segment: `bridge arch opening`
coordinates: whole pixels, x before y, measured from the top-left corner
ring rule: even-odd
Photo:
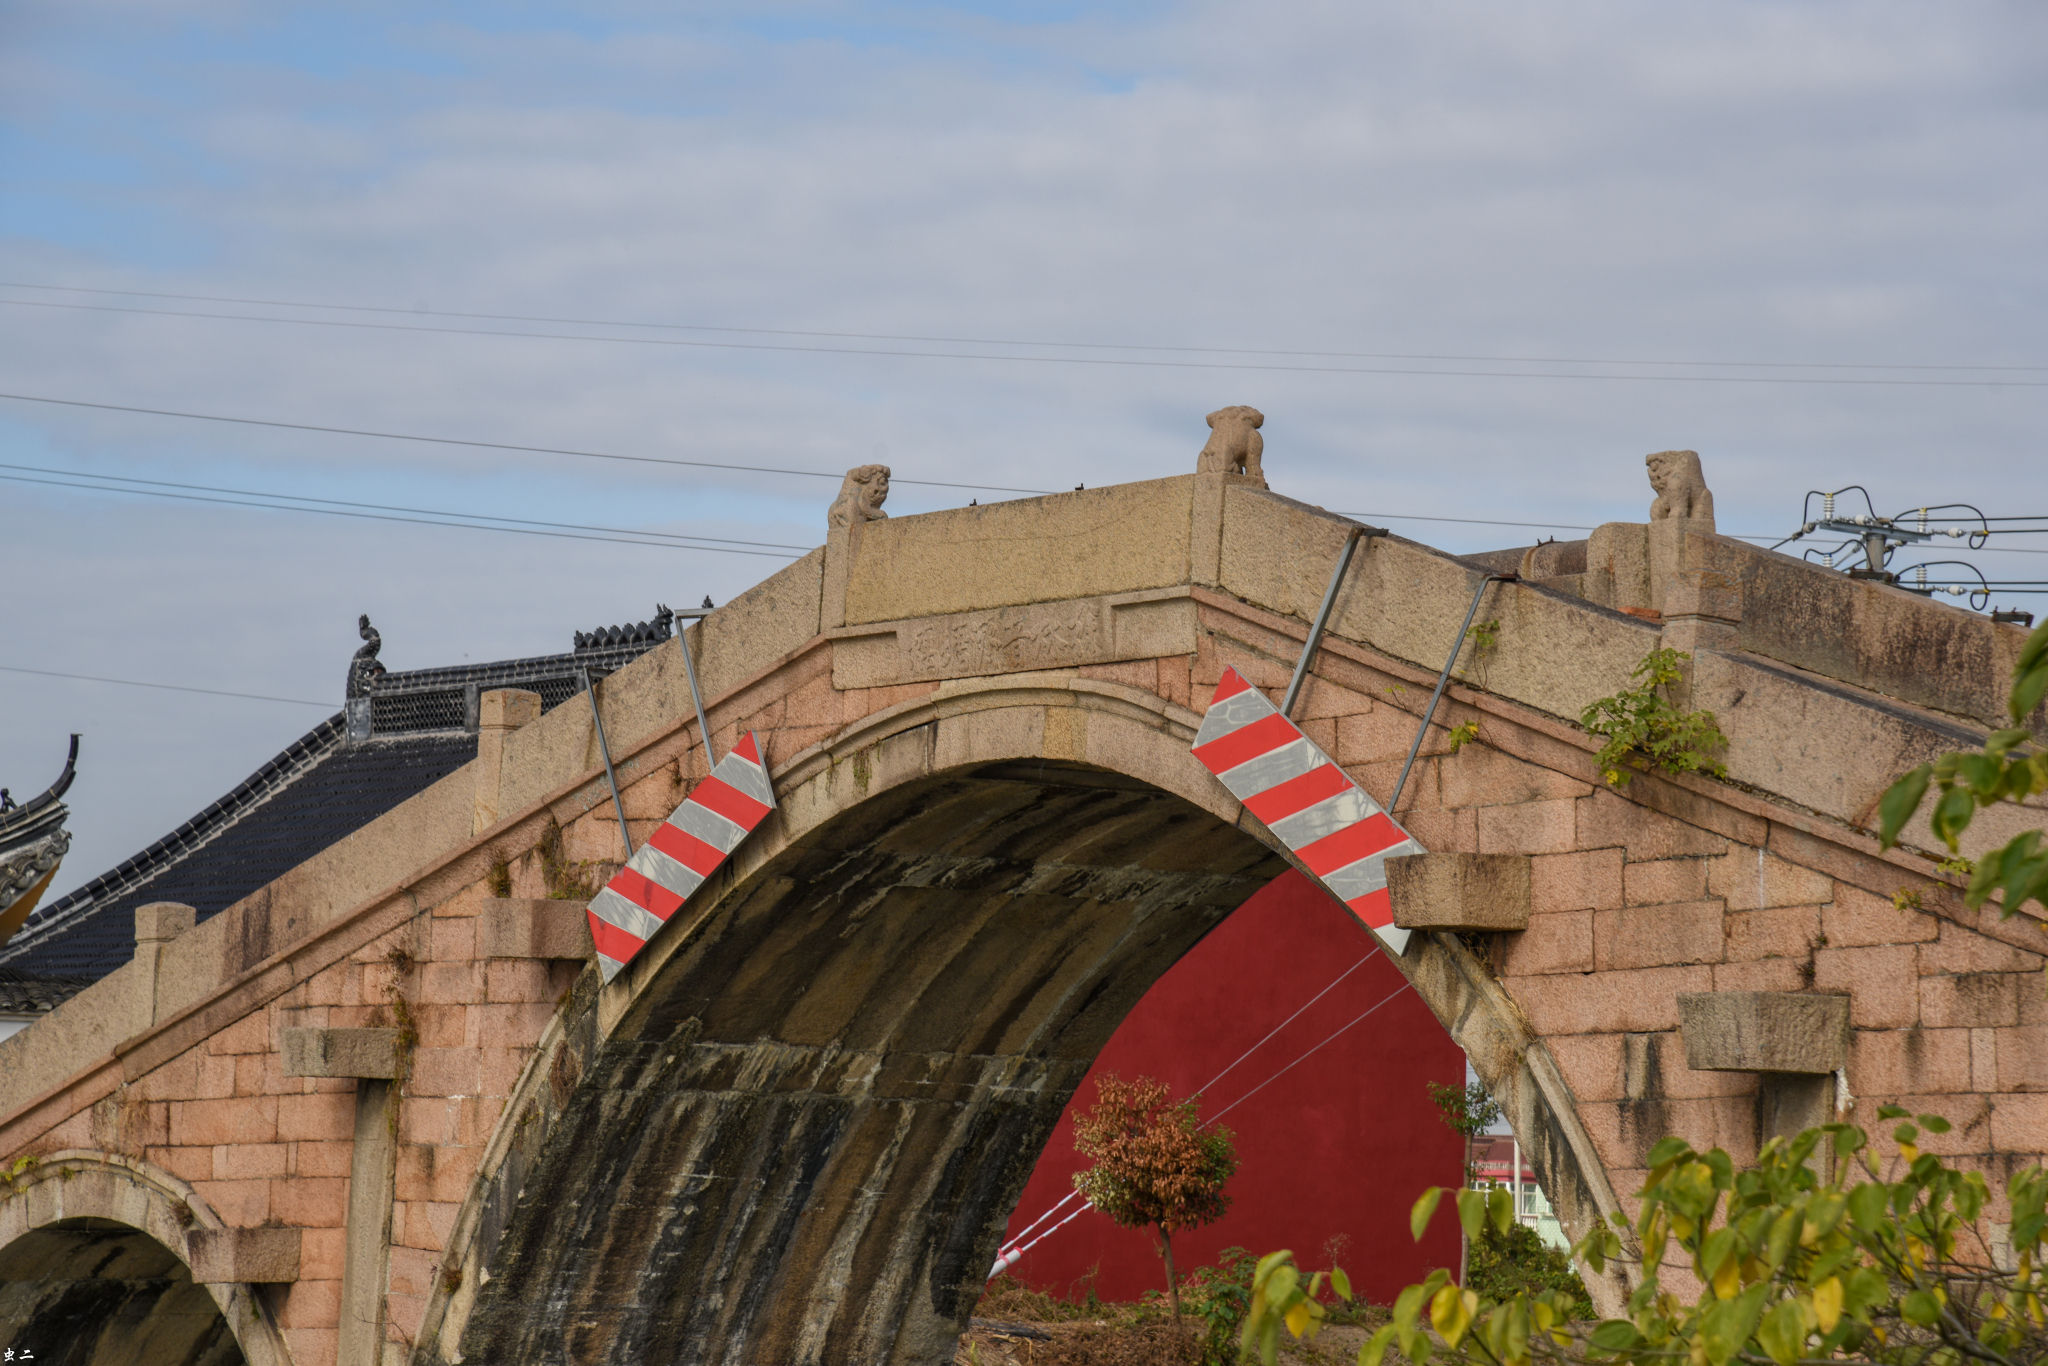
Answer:
[[[17,1165],[11,1180],[0,1188],[0,1346],[35,1359],[105,1366],[166,1362],[181,1366],[286,1366],[293,1358],[274,1313],[261,1299],[262,1287],[194,1281],[186,1251],[193,1232],[222,1230],[222,1220],[192,1186],[154,1164],[125,1153],[71,1147]]]
[[[61,1220],[27,1232],[0,1249],[0,1345],[14,1355],[86,1366],[120,1366],[141,1361],[160,1366],[242,1366],[245,1356],[208,1287],[194,1282],[184,1261],[145,1231],[110,1219],[88,1216]]]
[[[979,1293],[1011,1209],[1053,1125],[1104,1043],[1149,986],[1226,916],[1288,866],[1269,846],[1187,798],[1099,763],[1027,757],[957,765],[875,791],[791,840],[735,885],[644,984],[576,1082],[521,1193],[461,1341],[464,1359],[545,1362],[927,1362],[945,1357]]]

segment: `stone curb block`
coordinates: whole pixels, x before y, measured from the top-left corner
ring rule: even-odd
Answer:
[[[283,1075],[294,1077],[341,1078],[391,1080],[399,1074],[398,1030],[393,1028],[309,1028],[293,1027],[282,1030]]]
[[[1770,1072],[1814,1075],[1830,1073],[1845,1065],[1849,1037],[1850,995],[1794,992],[1705,992],[1679,994],[1680,1029],[1693,1070]]]
[[[192,1277],[195,1282],[219,1284],[260,1284],[296,1282],[300,1270],[302,1230],[298,1228],[231,1228],[216,1230],[196,1230],[187,1237]]]
[[[1404,929],[1455,931],[1519,931],[1528,928],[1530,913],[1531,860],[1527,855],[1499,854],[1430,853],[1387,859],[1385,866],[1394,924]]]
[[[588,960],[594,955],[585,902],[570,900],[492,898],[483,903],[480,958]]]

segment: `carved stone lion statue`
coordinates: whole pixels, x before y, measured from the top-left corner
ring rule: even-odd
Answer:
[[[1263,439],[1258,430],[1264,422],[1263,414],[1250,406],[1236,405],[1220,409],[1208,415],[1206,420],[1213,433],[1199,456],[1197,473],[1241,473],[1263,481],[1262,459]]]
[[[877,464],[856,467],[848,471],[839,494],[829,511],[828,527],[839,528],[888,517],[880,508],[888,495],[891,472],[888,466]]]
[[[1652,522],[1675,518],[1712,520],[1714,516],[1713,497],[1705,483],[1698,454],[1688,449],[1652,453],[1645,458],[1650,480],[1657,495],[1652,505],[1650,515]]]

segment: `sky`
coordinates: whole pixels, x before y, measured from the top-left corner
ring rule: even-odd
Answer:
[[[1646,452],[1699,450],[1723,531],[1779,538],[1799,526],[1806,491],[1865,485],[1881,513],[1961,500],[1994,515],[2048,514],[2048,346],[2041,342],[2048,264],[2048,9],[2017,3],[1520,3],[629,3],[437,5],[18,0],[0,12],[0,781],[22,797],[55,777],[68,731],[85,733],[61,894],[163,835],[338,707],[359,612],[373,617],[394,670],[565,650],[573,632],[740,591],[821,539],[840,474],[872,460],[894,468],[893,514],[1192,471],[1212,408],[1260,407],[1273,488],[1459,552],[1647,517]],[[253,492],[443,522],[458,514],[602,528],[592,540],[250,507]],[[1965,555],[1994,579],[2048,579],[2037,552]],[[449,441],[641,457],[631,462]]]

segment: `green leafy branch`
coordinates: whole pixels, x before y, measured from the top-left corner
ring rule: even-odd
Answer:
[[[1615,1214],[1577,1243],[1573,1254],[1596,1274],[1621,1257],[1625,1232],[1639,1249],[1640,1283],[1626,1302],[1625,1315],[1588,1325],[1566,1290],[1523,1290],[1496,1301],[1440,1270],[1397,1296],[1390,1321],[1359,1351],[1358,1366],[1381,1366],[1391,1346],[1416,1366],[1439,1354],[1459,1366],[1806,1366],[1848,1360],[1899,1366],[2035,1366],[2048,1358],[2048,1274],[2048,1174],[2038,1165],[2014,1172],[2007,1182],[2010,1249],[1997,1258],[1976,1231],[1990,1199],[1982,1173],[1953,1169],[1917,1146],[1923,1132],[1947,1133],[1946,1119],[1883,1106],[1898,1153],[1897,1179],[1890,1180],[1862,1129],[1835,1123],[1766,1142],[1754,1167],[1740,1171],[1721,1149],[1700,1154],[1681,1138],[1667,1138],[1654,1147],[1636,1221]],[[1281,1324],[1303,1337],[1321,1323],[1282,1253],[1262,1260],[1241,1342],[1246,1352],[1272,1364]],[[1469,1240],[1514,1221],[1509,1193],[1460,1190],[1454,1203]],[[1668,1260],[1689,1265],[1700,1287],[1694,1300],[1663,1287],[1656,1272]],[[1420,1240],[1446,1192],[1432,1187],[1411,1211],[1411,1231]]]
[[[1728,742],[1710,711],[1680,711],[1666,691],[1685,676],[1679,664],[1691,658],[1688,653],[1662,648],[1651,651],[1631,674],[1637,685],[1592,703],[1581,715],[1581,724],[1589,733],[1607,740],[1595,759],[1603,778],[1613,787],[1626,786],[1632,768],[1643,772],[1653,768],[1672,774],[1699,773],[1725,778],[1726,767],[1711,757],[1711,750],[1725,750]]]
[[[1501,1117],[1502,1109],[1482,1084],[1473,1082],[1462,1087],[1430,1081],[1425,1085],[1444,1123],[1467,1140],[1482,1134]]]
[[[2017,659],[2007,708],[2015,727],[1991,733],[1980,752],[1950,752],[1901,776],[1887,791],[1879,804],[1881,847],[1892,848],[1933,785],[1939,792],[1928,820],[1933,831],[1956,856],[1959,839],[1979,809],[2003,802],[2019,803],[2048,788],[2048,755],[2022,723],[2048,692],[2048,621],[2030,634]],[[2003,914],[2010,917],[2029,899],[2048,907],[2048,849],[2041,848],[2042,830],[2022,832],[1999,849],[1968,862],[1953,857],[1939,865],[1946,872],[1970,867],[1965,903],[1977,909],[1996,892],[2002,894]]]
[[[1330,1311],[1320,1300],[1326,1282],[1340,1299],[1348,1304],[1353,1297],[1348,1275],[1339,1267],[1305,1277],[1288,1249],[1261,1257],[1254,1272],[1252,1299],[1239,1342],[1245,1356],[1256,1356],[1268,1366],[1273,1366],[1279,1342],[1279,1330],[1283,1323],[1296,1339],[1310,1342],[1326,1323]]]
[[[1471,625],[1465,632],[1472,648],[1467,660],[1467,669],[1461,672],[1461,676],[1474,680],[1482,688],[1486,686],[1488,666],[1499,643],[1501,628],[1500,619],[1495,619]]]

